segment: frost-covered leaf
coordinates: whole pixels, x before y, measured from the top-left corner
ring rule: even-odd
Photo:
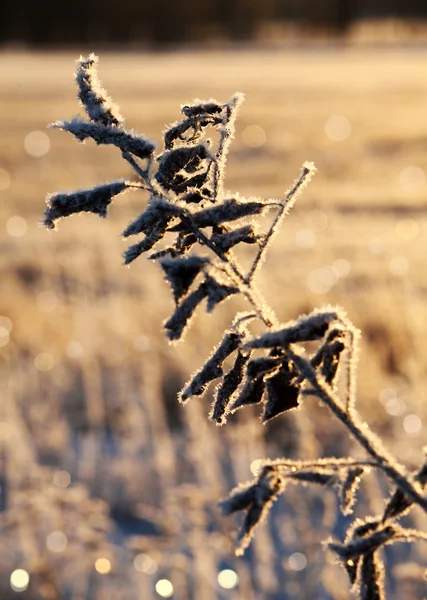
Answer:
[[[300,384],[295,383],[293,374],[289,370],[288,366],[284,364],[276,374],[265,379],[267,392],[267,396],[261,420],[263,424],[283,413],[297,407],[299,404],[298,400],[300,391]]]
[[[202,285],[187,296],[177,307],[171,318],[167,320],[164,326],[167,332],[166,335],[172,342],[180,339],[189,321],[198,305],[206,296],[206,290],[202,283]]]
[[[146,159],[152,156],[155,149],[154,143],[149,139],[130,131],[107,125],[86,121],[79,117],[75,117],[69,121],[66,120],[58,121],[50,126],[53,128],[60,129],[71,133],[80,141],[84,141],[89,138],[93,139],[98,145],[113,145],[119,148],[123,153],[127,152],[141,159]]]
[[[245,336],[245,331],[240,331],[226,330],[221,340],[220,344],[216,347],[207,361],[201,369],[193,375],[189,382],[185,385],[179,396],[180,402],[185,403],[190,397],[203,395],[207,388],[207,384],[217,378],[223,376],[223,370],[222,365],[226,358],[240,346]]]
[[[211,276],[207,276],[205,282],[206,289],[208,302],[207,307],[208,312],[212,312],[215,306],[227,298],[239,292],[239,289],[235,286],[231,286]]]
[[[196,256],[192,256],[190,257],[186,257],[174,259],[172,258],[165,258],[160,261],[160,263],[166,275],[166,278],[171,285],[175,301],[178,302],[181,297],[186,294],[195,279],[205,265],[209,263],[209,259]]]
[[[96,186],[90,189],[83,189],[72,192],[60,192],[48,195],[46,202],[49,205],[44,214],[44,225],[50,229],[54,228],[54,222],[61,218],[66,217],[81,212],[91,212],[105,218],[107,215],[107,208],[113,198],[129,188],[131,182],[124,180],[120,180]]]
[[[214,400],[209,418],[221,426],[225,421],[225,416],[227,411],[227,407],[232,403],[235,396],[235,392],[242,381],[245,373],[245,367],[249,359],[249,355],[238,352],[234,365],[224,377],[222,381],[215,390],[215,395]]]
[[[92,53],[86,58],[81,57],[77,62],[76,79],[79,88],[78,97],[82,105],[85,109],[91,121],[99,123],[108,126],[120,127],[124,125],[124,119],[120,113],[118,106],[114,104],[101,84],[98,77],[97,70],[98,57]]]

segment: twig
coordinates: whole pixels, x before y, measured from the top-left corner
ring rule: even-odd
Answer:
[[[285,200],[279,203],[280,207],[268,231],[259,247],[258,252],[250,269],[245,279],[248,284],[250,284],[254,277],[263,257],[264,257],[268,247],[272,240],[274,235],[278,230],[281,221],[288,213],[293,206],[300,192],[308,183],[316,170],[313,163],[304,163],[300,176],[294,183],[291,189],[286,193]]]
[[[313,387],[318,398],[328,406],[331,411],[344,425],[356,440],[378,463],[378,467],[382,469],[412,500],[427,511],[427,498],[423,496],[420,486],[416,485],[413,477],[404,466],[399,464],[388,452],[377,437],[359,418],[356,412],[352,410],[351,419],[347,412],[341,407],[340,402],[332,390],[319,376],[308,361],[300,355],[289,348],[288,354]]]

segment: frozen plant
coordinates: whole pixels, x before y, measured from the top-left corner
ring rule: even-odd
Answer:
[[[331,306],[320,308],[287,323],[280,323],[255,284],[256,275],[265,258],[268,248],[282,221],[316,170],[312,162],[306,162],[283,199],[265,200],[226,193],[223,184],[227,154],[234,135],[234,124],[244,95],[237,93],[227,102],[196,100],[180,107],[184,117],[168,126],[164,133],[164,149],[156,155],[154,142],[124,128],[124,119],[99,82],[96,71],[97,59],[93,54],[77,62],[78,97],[89,118],[55,122],[52,126],[70,132],[79,142],[92,138],[97,143],[115,145],[135,173],[136,181],[119,180],[97,186],[92,189],[48,195],[44,224],[52,229],[60,218],[79,212],[92,212],[106,218],[108,206],[114,197],[131,188],[146,192],[149,200],[142,212],[124,231],[123,237],[138,236],[138,240],[125,251],[124,262],[129,265],[143,253],[159,263],[171,288],[176,309],[163,326],[171,343],[182,339],[196,310],[205,300],[208,313],[229,297],[239,294],[247,300],[248,310],[237,314],[202,368],[192,375],[178,396],[184,405],[191,397],[204,395],[211,383],[216,382],[209,419],[218,425],[226,424],[227,416],[248,405],[260,405],[262,424],[297,407],[309,397],[315,397],[343,424],[349,434],[366,452],[366,460],[333,457],[314,460],[265,460],[254,480],[239,486],[221,504],[224,514],[244,512],[244,519],[236,542],[236,554],[244,554],[256,528],[265,518],[275,500],[291,484],[312,484],[335,489],[344,515],[351,515],[356,493],[362,478],[373,469],[382,470],[394,487],[381,515],[353,520],[343,541],[329,540],[327,544],[347,571],[351,585],[363,600],[379,600],[385,598],[382,548],[388,544],[426,540],[427,536],[420,531],[403,527],[397,521],[415,505],[427,511],[427,462],[416,472],[411,472],[395,459],[357,413],[355,384],[359,332],[350,321],[342,308]],[[236,258],[233,248],[239,244],[251,244],[255,255],[249,269],[245,271]],[[273,213],[270,226],[264,232],[256,225],[255,216]],[[254,335],[249,328],[258,319],[265,331]],[[338,387],[339,377],[346,383]],[[169,242],[160,246],[166,235]]]

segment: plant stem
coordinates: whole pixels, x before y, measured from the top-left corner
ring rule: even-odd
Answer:
[[[255,311],[257,315],[264,323],[269,328],[278,323],[278,321],[272,309],[268,308],[261,294],[251,286],[251,282],[246,280],[238,264],[230,254],[226,254],[215,245],[201,230],[198,226],[194,224],[191,213],[185,209],[184,214],[180,217],[197,237],[200,243],[208,247],[225,265],[227,274],[233,282],[237,284],[241,292],[247,299]],[[150,193],[158,195],[151,181],[149,174],[149,168],[143,170],[130,153],[124,151],[123,156],[142,180]],[[304,167],[301,175],[288,194],[288,200],[290,200],[307,180],[307,175],[314,170]],[[218,160],[222,158],[222,155],[226,149],[226,142],[230,136],[230,133],[225,133],[221,141]],[[279,206],[283,207],[282,212],[289,205],[289,201],[285,204]],[[165,196],[166,200],[171,200]],[[276,217],[276,227],[278,222]]]
[[[144,170],[133,157],[129,152],[122,152],[123,158],[128,162],[135,172],[142,180],[146,184],[148,188],[152,191],[152,187],[149,181],[148,174],[148,170]]]
[[[257,315],[264,323],[267,327],[271,328],[274,324],[278,322],[272,310],[266,310],[266,304],[260,293],[254,290],[252,286],[246,282],[244,276],[240,270],[239,265],[232,260],[217,247],[192,221],[191,214],[187,212],[181,218],[193,232],[201,243],[210,248],[220,260],[224,263],[227,274],[233,282],[237,284],[241,292],[247,299],[253,308]]]
[[[339,399],[328,385],[318,377],[310,362],[289,348],[287,353],[313,387],[317,396],[343,424],[365,451],[377,461],[379,466],[394,483],[417,504],[427,511],[427,499],[415,485],[414,479],[404,466],[399,464],[388,452],[374,433],[368,429],[366,424],[362,422],[355,411],[351,411],[351,416],[341,407]]]
[[[279,459],[275,460],[262,460],[262,467],[273,467],[290,469],[294,468],[299,469],[303,469],[319,467],[328,467],[340,469],[340,468],[369,467],[375,468],[379,466],[377,461],[364,461],[345,458],[338,458],[333,457],[329,458],[321,458],[316,460],[300,461]]]
[[[356,366],[357,362],[358,340],[360,332],[349,322],[347,323],[348,333],[350,339],[349,350],[349,354],[347,362],[347,388],[346,407],[347,413],[354,409],[356,393]]]
[[[259,247],[258,252],[250,269],[245,279],[246,283],[250,284],[253,279],[258,268],[274,235],[278,230],[281,221],[288,213],[294,204],[300,192],[310,179],[315,171],[314,166],[310,168],[304,164],[300,175],[295,181],[291,189],[287,192],[284,200],[279,203],[279,209],[268,231]]]
[[[228,121],[227,126],[222,126],[218,148],[216,155],[216,160],[214,164],[213,182],[214,200],[217,201],[221,201],[223,192],[222,187],[224,167],[230,143],[234,134],[234,124],[236,116],[236,109],[243,99],[235,95],[232,100],[232,106],[228,105],[227,109],[228,115]]]
[[[380,441],[370,430],[366,431],[366,425],[360,421],[356,413],[352,408],[351,403],[354,392],[353,373],[349,371],[348,394],[346,411],[342,408],[338,398],[326,383],[319,379],[310,362],[294,352],[289,347],[288,354],[313,387],[316,394],[346,427],[367,453],[377,461],[374,466],[380,468],[415,502],[427,511],[427,500],[416,488],[412,480],[411,474],[390,455],[382,445]],[[260,319],[270,328],[277,323],[277,319],[260,294],[253,289],[252,281],[262,258],[274,234],[277,230],[281,220],[295,202],[298,194],[314,172],[314,168],[304,165],[301,174],[287,194],[260,248],[248,275],[244,277],[237,263],[227,254],[223,252],[195,225],[189,212],[185,211],[181,218],[196,236],[199,242],[211,249],[218,258],[224,263],[227,274],[233,282],[237,284],[241,292],[247,299]],[[143,171],[131,156],[124,156],[141,177],[149,189],[154,190],[149,179],[147,171]],[[352,329],[352,351],[354,352],[355,333]]]

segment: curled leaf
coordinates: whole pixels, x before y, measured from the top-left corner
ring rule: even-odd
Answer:
[[[122,234],[123,237],[127,237],[141,233],[149,234],[153,227],[159,227],[160,223],[161,223],[165,231],[172,218],[181,214],[180,208],[158,197],[154,196],[151,200],[145,211],[140,214],[135,220],[130,223]]]
[[[157,181],[164,189],[169,190],[175,188],[187,180],[187,175],[184,173],[195,173],[206,159],[211,156],[206,144],[200,144],[193,146],[184,146],[174,149],[165,151],[158,159],[159,165],[155,177]],[[191,187],[190,183],[185,187]]]
[[[179,396],[180,402],[185,403],[191,396],[201,396],[206,391],[208,383],[217,378],[223,375],[222,365],[226,358],[240,346],[245,334],[239,331],[227,330],[218,346],[211,355],[200,371],[198,371],[184,387]]]
[[[209,263],[209,259],[196,256],[191,256],[191,257],[172,259],[174,258],[164,258],[160,263],[166,275],[166,278],[171,285],[175,301],[178,302],[181,297],[186,294],[194,280],[206,264]]]
[[[167,331],[166,335],[172,342],[180,339],[190,319],[198,305],[206,296],[206,291],[202,283],[202,285],[186,297],[177,307],[173,315],[164,325],[164,326]]]
[[[78,97],[81,103],[84,107],[91,121],[99,123],[107,126],[120,127],[124,125],[124,119],[120,113],[118,108],[112,101],[98,79],[97,70],[98,57],[92,53],[86,58],[81,57],[77,62],[76,79],[79,88]]]
[[[229,404],[233,402],[234,395],[244,376],[245,371],[245,367],[249,359],[249,355],[238,352],[235,362],[232,368],[225,376],[216,389],[215,396],[209,419],[220,425],[225,424],[225,417]]]
[[[397,488],[388,503],[383,516],[383,522],[398,515],[404,515],[414,502],[399,488]],[[426,460],[415,477],[416,481],[420,482],[424,489],[427,485],[427,462]]]
[[[227,498],[218,503],[221,508],[224,515],[229,515],[238,511],[247,509],[254,503],[256,496],[255,492],[257,479],[252,482],[241,484],[232,490]]]
[[[249,544],[254,532],[255,528],[264,520],[277,497],[284,490],[284,481],[280,474],[274,469],[266,468],[262,472],[259,478],[234,489],[227,498],[219,503],[224,514],[228,515],[241,510],[247,511],[240,531],[238,535],[236,546],[236,555],[242,555]]]
[[[175,122],[168,127],[164,132],[164,136],[165,148],[170,151],[174,146],[176,142],[193,143],[198,140],[201,134],[200,127],[197,126],[197,122],[193,119],[187,119]],[[189,130],[193,133],[188,134]]]
[[[197,117],[203,115],[215,115],[219,113],[223,110],[223,106],[215,100],[211,99],[210,101],[206,102],[196,99],[190,104],[182,105],[181,108],[182,113],[188,117]]]
[[[239,289],[235,286],[230,286],[223,282],[211,276],[207,276],[205,280],[205,284],[208,302],[207,307],[208,312],[212,312],[215,306],[227,298],[239,292]]]
[[[294,375],[290,370],[288,365],[284,364],[277,373],[265,379],[267,392],[267,397],[261,419],[263,424],[283,413],[297,407],[299,404],[298,400],[300,391],[300,384],[296,383]]]
[[[249,378],[255,379],[278,371],[284,361],[284,357],[258,357],[260,358],[253,359],[248,363],[247,372]]]
[[[130,182],[124,180],[120,180],[96,186],[90,189],[83,189],[72,192],[55,193],[48,196],[46,200],[48,207],[44,214],[44,225],[50,229],[54,228],[54,222],[59,219],[65,217],[81,212],[91,212],[105,218],[107,215],[107,208],[113,198],[121,193],[129,187]]]
[[[205,201],[210,199],[210,191],[211,190],[207,189],[187,188],[186,193],[180,197],[180,200],[185,202],[189,204],[198,204]]]
[[[325,380],[329,385],[333,385],[338,373],[339,361],[342,353],[346,346],[345,340],[346,330],[340,325],[331,329],[326,337],[325,341],[312,358],[311,361],[312,366],[316,368],[320,368],[320,371]]]
[[[247,378],[242,389],[236,399],[229,407],[229,412],[234,412],[241,407],[259,403],[262,401],[265,389],[265,384],[264,379],[261,377],[256,379]]]
[[[124,264],[128,265],[132,262],[143,253],[153,248],[153,246],[163,238],[165,234],[164,224],[160,221],[157,225],[153,227],[151,231],[139,242],[130,246],[123,254],[124,258]]]
[[[113,145],[119,148],[123,152],[128,152],[139,158],[144,159],[151,157],[154,151],[155,147],[154,143],[144,137],[132,132],[99,123],[89,122],[79,117],[75,117],[70,121],[59,121],[51,125],[52,128],[61,129],[71,133],[80,141],[84,141],[88,138],[92,138],[98,145]]]
[[[341,320],[342,312],[340,309],[330,310],[323,310],[319,309],[307,315],[303,315],[295,321],[291,322],[281,329],[263,334],[263,335],[248,341],[245,345],[245,348],[286,348],[289,344],[303,342],[315,341],[323,338],[331,323]]]
[[[212,226],[250,216],[262,213],[270,207],[263,201],[246,200],[239,198],[230,198],[222,201],[221,204],[201,210],[192,214],[192,219],[195,225],[202,228]]]
[[[263,522],[271,508],[273,503],[284,488],[284,480],[276,470],[270,470],[261,477],[253,489],[254,499],[247,511],[244,521],[237,538],[236,547],[236,556],[243,555],[245,550],[249,545],[257,526]]]
[[[226,253],[233,247],[239,243],[253,244],[257,242],[260,236],[258,235],[254,226],[251,224],[223,233],[217,233],[211,236],[211,240],[222,252]]]

